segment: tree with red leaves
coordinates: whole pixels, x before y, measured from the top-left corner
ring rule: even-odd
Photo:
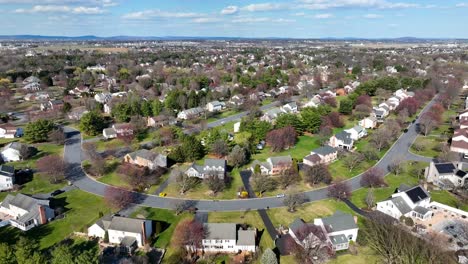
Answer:
[[[366,94],[364,94],[359,96],[358,96],[355,102],[355,106],[360,105],[365,105],[371,108],[372,108],[372,100],[370,96]]]
[[[342,119],[341,115],[337,112],[332,112],[328,114],[328,119],[329,119],[332,126],[336,128],[340,128],[344,127],[344,121]]]
[[[38,170],[41,174],[42,176],[46,177],[49,181],[51,183],[58,183],[64,179],[65,169],[66,171],[66,165],[62,157],[58,155],[48,155],[37,160],[36,165]]]
[[[347,182],[343,181],[339,181],[333,184],[328,187],[328,197],[332,198],[341,199],[346,199],[350,198],[352,194],[351,187]]]
[[[104,197],[105,202],[111,207],[116,210],[119,210],[125,208],[135,201],[135,197],[133,193],[127,190],[110,186],[107,186],[105,190]]]
[[[331,107],[335,108],[336,106],[337,108],[337,102],[335,98],[336,97],[328,96],[323,99],[323,102]]]
[[[184,248],[190,251],[195,251],[202,247],[202,241],[206,236],[206,231],[204,228],[203,224],[195,220],[189,219],[185,219],[180,221],[174,231],[173,237],[173,241],[176,247]]]
[[[285,241],[286,249],[293,254],[297,263],[313,264],[314,263],[325,263],[336,253],[328,242],[327,237],[323,229],[318,226],[311,224],[305,224],[297,230],[293,231],[298,241],[291,238]]]
[[[296,131],[295,130],[292,126],[287,126],[287,127],[276,129],[271,131],[267,133],[266,140],[267,144],[271,146],[272,147],[272,151],[277,152],[287,149],[291,147],[296,143],[297,135]]]
[[[407,110],[409,115],[412,116],[415,114],[420,106],[420,102],[412,96],[401,101],[399,105],[396,110],[398,112],[403,111],[401,110],[405,109]]]
[[[381,169],[374,167],[372,167],[372,168],[365,172],[362,177],[360,182],[362,186],[367,187],[373,187],[371,188],[377,187],[381,187],[385,185],[384,177],[384,173]]]

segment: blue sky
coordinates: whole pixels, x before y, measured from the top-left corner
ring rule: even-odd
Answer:
[[[228,36],[251,37],[284,37],[307,38],[330,37],[364,37],[369,38],[410,36],[421,37],[468,38],[468,0],[423,1],[419,0],[340,0],[333,1],[323,0],[253,0],[73,0],[0,0],[1,24],[0,35],[29,34],[76,36],[83,35],[111,36],[120,35],[143,36]]]

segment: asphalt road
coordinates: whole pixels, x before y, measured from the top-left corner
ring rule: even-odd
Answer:
[[[238,199],[230,200],[187,200],[178,198],[162,197],[152,195],[138,194],[138,205],[157,208],[173,209],[174,205],[183,201],[188,201],[194,205],[198,210],[203,212],[228,211],[238,211],[255,210],[269,208],[283,207],[283,198],[270,197],[249,199],[242,200]],[[76,130],[67,127],[64,131],[68,134],[64,153],[65,159],[69,166],[68,172],[66,176],[73,181],[73,184],[82,190],[98,195],[103,196],[105,191],[106,185],[87,177],[81,167],[82,156],[81,149],[81,134]],[[407,151],[416,138],[418,134],[416,130],[416,124],[418,120],[408,128],[408,132],[402,134],[386,154],[375,166],[388,173],[388,167],[394,160],[412,160],[415,156]],[[327,188],[322,188],[304,192],[307,202],[321,200],[327,198]],[[361,188],[360,182],[362,174],[354,177],[348,180],[353,191]],[[435,102],[435,98],[420,112],[419,117],[432,106]],[[232,117],[233,121],[237,117]]]

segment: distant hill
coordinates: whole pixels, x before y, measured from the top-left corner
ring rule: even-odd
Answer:
[[[404,42],[452,41],[465,41],[468,39],[458,39],[454,38],[450,39],[444,38],[424,38],[410,37],[388,38],[369,38],[347,37],[342,38],[330,37],[305,39],[303,38],[284,38],[276,37],[256,38],[234,37],[222,37],[186,36],[119,36],[101,37],[92,35],[78,36],[56,36],[34,35],[0,35],[0,40],[21,41],[133,41],[146,40],[150,41],[165,40],[306,40],[329,41],[381,41]]]

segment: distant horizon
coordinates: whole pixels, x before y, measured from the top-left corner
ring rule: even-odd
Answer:
[[[25,0],[0,0],[0,22],[3,26],[0,30],[0,35],[16,35],[20,32],[29,35],[58,36],[205,36],[235,36],[239,38],[276,38],[299,39],[346,38],[353,36],[364,39],[399,38],[403,36],[431,39],[468,39],[468,32],[465,27],[468,23],[468,0],[381,0],[218,0],[214,1],[204,0],[175,0],[171,1],[155,0]]]

